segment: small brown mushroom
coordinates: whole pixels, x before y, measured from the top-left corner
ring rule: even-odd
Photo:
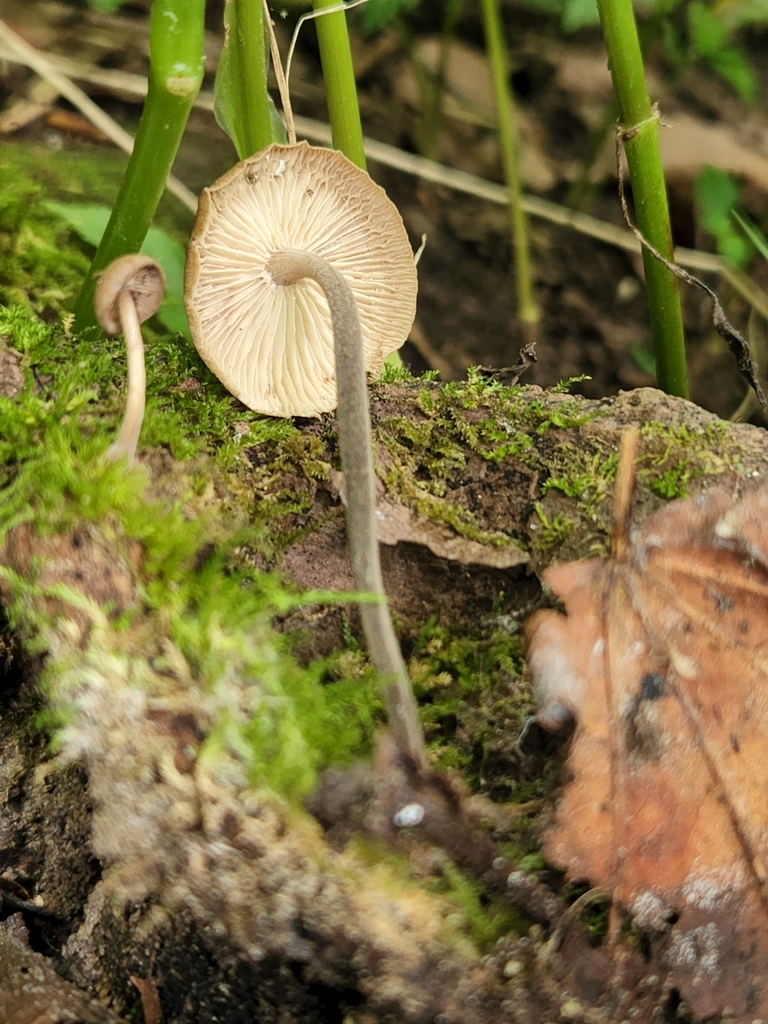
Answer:
[[[157,311],[162,301],[165,287],[164,275],[159,265],[149,257],[139,254],[131,254],[116,259],[103,271],[98,280],[94,298],[94,307],[97,320],[106,333],[112,335],[122,332],[125,338],[128,361],[128,377],[126,407],[118,437],[108,450],[106,457],[111,462],[122,458],[132,467],[144,414],[146,382],[144,359],[144,349],[140,325]]]
[[[399,214],[384,192],[340,153],[301,145],[274,145],[238,165],[202,195],[188,253],[184,298],[193,338],[202,357],[227,388],[252,409],[277,416],[314,415],[337,407],[351,562],[358,590],[378,600],[360,604],[364,630],[374,665],[381,676],[393,734],[399,746],[421,769],[427,762],[413,694],[390,615],[381,572],[376,523],[376,500],[366,370],[379,372],[386,356],[405,341],[414,318],[417,282],[412,252]]]

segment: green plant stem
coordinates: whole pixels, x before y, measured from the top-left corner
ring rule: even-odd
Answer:
[[[338,11],[315,18],[334,149],[339,149],[353,163],[365,170],[366,166],[363,143],[363,137],[345,11]],[[313,0],[314,11],[337,5],[338,0]]]
[[[525,324],[535,324],[539,318],[539,312],[534,295],[527,220],[521,206],[521,179],[519,165],[519,148],[514,101],[508,82],[508,61],[498,0],[482,0],[483,23],[494,88],[500,139],[505,177],[509,193],[512,244],[515,255],[517,306],[521,321]]]
[[[640,46],[631,0],[598,0],[598,7],[615,92],[618,102],[625,149],[632,185],[637,226],[642,235],[669,262],[675,261],[665,184],[658,137],[658,122],[648,95]],[[658,385],[667,393],[683,397],[688,395],[684,335],[678,283],[673,273],[643,247],[643,257],[655,355]]]
[[[93,309],[96,276],[117,257],[140,250],[159,203],[193,104],[202,83],[204,70],[204,0],[155,0],[152,6],[150,28],[150,72],[147,98],[124,179],[107,226],[75,306],[75,331],[97,327]]]
[[[443,123],[443,98],[450,51],[454,41],[456,26],[463,10],[464,0],[447,0],[440,37],[438,64],[434,74],[428,74],[414,54],[413,40],[409,40],[409,57],[416,70],[420,88],[423,113],[421,121],[419,149],[422,155],[429,159],[439,160],[440,139]]]
[[[232,116],[236,126],[238,157],[245,159],[274,142],[267,85],[268,58],[262,0],[230,0],[228,7],[228,21],[231,67],[232,101],[233,105]]]
[[[586,154],[578,176],[568,189],[563,205],[576,210],[587,210],[589,200],[594,192],[595,188],[591,180],[592,174],[596,161],[600,158],[604,151],[607,139],[615,131],[618,109],[614,95],[606,105],[599,124],[590,134],[587,145]]]

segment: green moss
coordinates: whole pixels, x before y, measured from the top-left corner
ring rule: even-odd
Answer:
[[[591,513],[606,500],[612,490],[615,479],[618,457],[617,452],[605,455],[601,452],[583,455],[578,452],[574,446],[566,446],[558,455],[556,462],[551,466],[551,474],[541,487],[544,494],[551,489],[557,489],[568,497],[577,499],[587,515]]]
[[[725,457],[724,452],[733,448],[726,443],[728,436],[728,424],[720,421],[712,421],[702,430],[694,430],[684,424],[671,425],[651,423],[645,425],[642,430],[643,441],[652,449],[639,460],[638,481],[665,500],[687,497],[691,480],[722,473],[729,468],[738,472],[740,468],[738,456]]]
[[[390,493],[422,516],[449,525],[459,534],[473,540],[494,546],[510,544],[511,537],[502,531],[484,528],[470,509],[450,499],[450,491],[473,456],[493,464],[516,461],[526,466],[539,468],[542,454],[536,448],[536,437],[552,427],[567,429],[583,424],[595,415],[586,411],[581,400],[564,400],[555,408],[547,407],[543,401],[535,400],[520,386],[510,387],[470,369],[466,381],[431,387],[419,382],[417,405],[422,415],[383,415],[377,423],[377,438],[388,454],[379,469]]]
[[[330,680],[325,661],[302,666],[291,656],[291,640],[273,630],[274,616],[303,601],[271,575],[229,569],[226,546],[211,551],[202,519],[190,520],[183,501],[173,506],[150,502],[139,485],[136,500],[143,503],[143,517],[134,520],[134,501],[114,504],[108,521],[126,542],[141,539],[148,580],[140,586],[141,606],[112,623],[74,591],[58,586],[42,589],[3,570],[14,597],[8,609],[13,624],[28,636],[33,629],[48,637],[50,624],[39,610],[41,597],[50,596],[86,613],[95,625],[87,650],[78,653],[75,665],[52,661],[43,680],[56,715],[47,724],[58,729],[70,722],[74,713],[66,693],[81,686],[91,669],[115,664],[125,679],[139,687],[155,673],[188,679],[221,709],[198,755],[202,763],[220,758],[222,752],[240,762],[245,778],[254,786],[266,786],[289,800],[299,801],[315,787],[318,769],[329,764],[346,764],[370,750],[375,710],[379,705],[378,687],[373,677]]]
[[[320,661],[303,668],[290,655],[290,641],[273,630],[271,623],[277,611],[301,600],[280,586],[274,577],[251,573],[226,573],[224,560],[217,558],[202,570],[188,574],[184,585],[175,590],[170,609],[166,598],[161,610],[170,636],[192,670],[192,678],[207,691],[226,688],[233,673],[239,686],[252,687],[253,704],[249,722],[242,725],[236,717],[221,716],[207,738],[201,757],[215,757],[219,747],[240,754],[252,785],[266,785],[279,794],[299,800],[314,789],[318,769],[329,764],[345,764],[367,752],[373,735],[363,725],[372,722],[371,708],[378,701],[374,679],[326,682],[326,664]]]
[[[390,362],[388,359],[384,364],[379,380],[380,384],[406,384],[412,382],[417,378],[401,363]],[[419,378],[423,381],[436,381],[439,376],[438,371],[432,370],[428,370]]]
[[[547,516],[540,502],[534,502],[534,508],[540,524],[538,535],[538,549],[558,548],[570,537],[576,526],[576,522],[560,511],[551,517]]]
[[[435,890],[441,892],[457,906],[466,921],[472,940],[480,950],[489,950],[497,939],[512,932],[523,935],[527,929],[522,918],[507,901],[499,897],[491,896],[483,883],[469,878],[455,867],[448,859],[444,858],[441,865],[442,877],[434,886]]]
[[[122,340],[68,337],[64,328],[93,253],[64,222],[44,207],[49,198],[111,202],[118,189],[125,166],[124,156],[99,148],[85,153],[58,153],[6,145],[0,155],[0,176],[3,180],[0,219],[0,303],[20,308],[2,311],[0,337],[24,355],[29,383],[33,377],[42,388],[41,401],[67,391],[69,399],[89,406],[90,417],[78,417],[80,429],[101,434],[106,448],[120,421],[125,389],[126,359]],[[200,455],[210,455],[221,470],[247,469],[241,458],[244,450],[269,438],[281,439],[296,431],[288,422],[268,419],[248,410],[228,394],[182,337],[154,333],[147,327],[147,409],[140,445],[167,447],[176,459],[188,460]],[[179,241],[185,242],[192,218],[171,197],[163,200],[157,222]],[[24,306],[51,321],[60,315],[63,327],[57,329],[34,323]]]
[[[116,339],[93,339],[68,336],[62,327],[43,324],[26,306],[0,308],[0,342],[23,356],[21,363],[27,382],[26,390],[11,399],[1,399],[0,417],[5,425],[0,444],[0,461],[15,453],[20,460],[25,450],[18,447],[27,438],[32,455],[44,436],[51,438],[47,443],[78,451],[78,462],[91,461],[109,446],[119,425],[125,398],[125,355],[123,342]],[[149,338],[147,348],[147,405],[140,447],[166,447],[177,460],[188,460],[204,455],[210,457],[220,472],[249,469],[242,454],[253,445],[267,439],[282,439],[297,432],[288,421],[269,419],[247,410],[228,393],[202,363],[196,353],[181,338]]]
[[[223,716],[206,741],[208,757],[224,746],[239,757],[249,778],[296,800],[310,791],[319,765],[346,761],[367,749],[377,698],[373,679],[327,683],[327,666],[321,662],[302,669],[291,656],[287,640],[271,628],[272,618],[300,600],[275,577],[233,568],[232,549],[244,543],[259,547],[259,527],[248,523],[229,469],[246,442],[229,438],[234,400],[217,389],[213,400],[195,392],[198,405],[164,408],[157,391],[148,411],[151,437],[175,450],[174,429],[182,440],[192,433],[192,418],[202,417],[207,432],[192,450],[196,460],[186,469],[176,463],[158,464],[152,479],[143,466],[127,472],[123,466],[105,462],[103,456],[120,414],[107,382],[112,370],[109,352],[87,340],[67,338],[60,328],[45,325],[23,306],[0,311],[0,338],[20,354],[29,386],[12,398],[0,397],[0,541],[11,528],[27,520],[39,536],[61,534],[90,522],[110,538],[116,552],[138,545],[141,554],[135,580],[141,600],[140,608],[110,625],[102,622],[99,657],[121,659],[128,677],[140,679],[149,659],[161,665],[164,641],[180,652],[195,682],[209,692],[235,678],[242,684],[252,680],[253,714],[248,723]],[[34,581],[25,581],[4,573],[16,596],[8,613],[27,636],[48,626]],[[250,435],[288,437],[292,426],[251,416]],[[233,505],[229,530],[222,529],[222,497]],[[75,592],[57,589],[57,596],[67,604],[83,603]],[[178,356],[164,363],[174,377],[185,364]],[[59,691],[58,711],[66,717],[66,702]],[[211,452],[203,463],[200,450]]]
[[[466,380],[419,390],[419,406],[426,417],[437,420],[441,427],[459,438],[484,459],[495,462],[511,454],[531,453],[530,435],[543,433],[553,426],[563,429],[580,426],[595,417],[596,412],[585,409],[582,399],[564,399],[556,405],[547,404],[544,399],[532,399],[527,389],[518,385],[508,386],[495,379],[485,377],[475,368],[470,368]],[[477,412],[476,416],[457,415],[457,410]]]
[[[261,445],[285,445],[287,459],[300,463],[309,478],[327,473],[319,442],[306,444],[306,457],[296,458],[305,443],[291,422],[264,418],[242,407],[216,380],[182,338],[146,331],[148,395],[140,448],[147,454],[145,466],[128,471],[103,459],[123,414],[126,360],[122,340],[69,336],[64,317],[79,289],[90,255],[76,236],[41,204],[49,197],[107,199],[119,183],[124,161],[105,159],[103,176],[93,169],[98,159],[31,154],[8,146],[0,159],[6,189],[0,211],[0,298],[21,300],[15,307],[0,307],[0,344],[18,364],[27,384],[20,392],[0,399],[0,535],[28,520],[38,535],[66,533],[88,522],[110,537],[116,551],[138,544],[140,609],[100,627],[100,657],[117,659],[130,678],[141,679],[151,657],[161,666],[166,642],[179,652],[196,682],[210,691],[230,679],[253,680],[254,714],[248,723],[223,716],[206,740],[205,757],[224,747],[242,760],[249,778],[296,800],[312,787],[318,766],[359,756],[368,746],[380,700],[372,674],[350,680],[323,662],[302,669],[290,654],[288,641],[270,627],[272,619],[299,599],[276,578],[236,567],[240,547],[266,548],[258,515],[252,518],[251,464],[244,454]],[[8,612],[29,639],[49,626],[35,582],[5,574],[16,597]],[[75,592],[59,591],[65,604],[82,601]],[[66,701],[56,700],[58,715],[66,717]],[[229,523],[221,514],[229,506]]]
[[[282,438],[275,436],[257,443],[255,454],[257,464],[253,469],[253,477],[258,497],[256,515],[265,520],[271,518],[273,506],[279,506],[280,514],[285,515],[298,511],[306,511],[312,499],[313,489],[304,485],[316,480],[328,479],[331,468],[322,439],[314,435],[304,434],[294,429]],[[286,486],[287,476],[292,477],[290,486]]]
[[[327,479],[339,456],[330,416],[301,431],[288,421],[262,418],[233,399],[181,338],[148,332],[148,405],[140,445],[147,467],[127,472],[102,460],[122,416],[126,361],[121,341],[70,337],[57,319],[70,309],[90,256],[69,228],[42,208],[41,197],[87,198],[109,202],[123,169],[121,158],[94,176],[92,160],[23,154],[5,146],[0,165],[6,187],[0,204],[0,301],[20,303],[13,309],[0,308],[0,342],[18,352],[27,387],[13,398],[0,398],[0,535],[25,520],[40,534],[61,534],[85,522],[110,535],[118,550],[139,549],[135,580],[141,605],[118,619],[106,616],[86,656],[115,658],[140,680],[144,671],[173,672],[175,651],[195,684],[227,702],[231,681],[246,682],[251,701],[247,719],[224,712],[209,734],[202,757],[216,759],[225,750],[239,759],[249,779],[297,801],[312,787],[319,767],[366,753],[382,708],[374,677],[350,634],[346,650],[308,667],[300,666],[271,622],[301,599],[278,578],[243,567],[245,551],[265,560],[343,510],[317,511],[316,482]],[[484,521],[475,507],[455,494],[481,461],[490,474],[521,466],[532,470],[528,514],[541,524],[533,545],[552,555],[577,536],[585,546],[605,537],[616,465],[613,443],[596,433],[587,444],[575,444],[576,433],[603,413],[576,397],[558,400],[469,371],[468,380],[442,385],[388,367],[377,388],[404,385],[417,404],[379,406],[376,430],[382,474],[394,499],[474,540],[497,546],[510,543],[510,526]],[[516,749],[532,700],[521,680],[522,646],[515,622],[500,616],[501,597],[495,615],[449,628],[435,620],[420,628],[411,657],[411,670],[435,764],[460,769],[470,786],[499,799],[523,803],[550,793],[559,769],[556,758],[528,773]],[[639,481],[657,496],[679,497],[695,477],[722,470],[721,445],[726,426],[712,425],[702,432],[645,424]],[[454,901],[480,945],[514,926],[478,888],[449,868],[439,886]],[[512,863],[539,870],[534,816],[520,814],[502,848]],[[46,628],[36,584],[6,575],[16,597],[9,610],[24,631]],[[56,699],[59,722],[71,712],[64,699]],[[61,665],[51,664],[52,692]],[[184,224],[171,228],[183,238]],[[67,602],[77,595],[57,592]]]
[[[588,375],[582,374],[571,377],[557,383],[549,389],[551,394],[564,394],[569,392],[573,385],[593,379]]]
[[[569,558],[601,555],[604,551],[610,526],[610,514],[618,457],[611,444],[595,439],[592,448],[565,440],[548,451],[548,473],[541,485],[542,500],[533,503],[536,520],[531,522],[531,551],[547,560],[554,555]]]
[[[220,710],[199,754],[202,763],[238,762],[247,781],[299,804],[326,764],[344,764],[369,752],[375,727],[383,717],[378,683],[350,633],[344,650],[304,667],[291,654],[291,641],[273,627],[275,617],[319,595],[298,595],[278,577],[245,567],[256,558],[262,564],[343,509],[317,510],[316,483],[328,480],[339,454],[331,416],[301,431],[290,422],[257,416],[231,397],[182,338],[147,330],[148,403],[140,445],[144,465],[128,473],[103,459],[123,414],[126,358],[121,340],[68,336],[65,320],[91,256],[73,232],[44,209],[41,200],[53,196],[109,202],[122,172],[121,158],[94,175],[92,161],[29,156],[3,149],[0,172],[11,183],[0,200],[0,301],[19,305],[0,309],[0,344],[17,351],[27,386],[11,398],[0,398],[0,537],[25,520],[41,535],[61,534],[91,523],[133,567],[138,605],[118,617],[108,609],[82,608],[96,623],[87,648],[70,664],[51,658],[46,683],[53,713],[47,723],[59,736],[74,714],[73,690],[93,668],[114,663],[132,686],[175,676],[196,687]],[[539,521],[533,546],[552,556],[574,537],[605,530],[617,457],[607,439],[575,445],[575,434],[602,413],[577,398],[551,398],[470,372],[466,381],[442,385],[387,367],[378,387],[384,395],[394,383],[418,400],[379,406],[375,427],[382,475],[394,499],[468,537],[496,547],[510,543],[512,527],[489,520],[459,492],[481,462],[496,482],[522,465],[532,471],[528,515]],[[521,870],[542,870],[536,815],[525,805],[551,795],[560,769],[556,756],[528,767],[517,743],[532,709],[531,695],[522,679],[522,641],[500,594],[497,609],[483,619],[449,627],[433,620],[420,628],[409,663],[434,764],[460,770],[470,788],[523,807],[505,834],[500,851]],[[696,475],[716,471],[720,433],[713,427],[702,435],[646,425],[643,439],[652,444],[640,467],[640,482],[663,497],[678,496]],[[450,927],[482,949],[523,924],[508,906],[447,862],[431,885],[458,908]],[[14,599],[7,610],[30,645],[52,625],[36,582],[3,572]],[[397,855],[378,847],[368,852],[378,880]],[[408,858],[400,858],[391,883],[399,893],[410,879]],[[54,593],[65,608],[83,599],[58,587]],[[590,925],[598,937],[604,925],[598,909]],[[185,224],[165,225],[183,239]]]
[[[379,889],[400,895],[409,887],[440,896],[456,909],[445,918],[446,938],[453,947],[459,942],[480,951],[488,951],[499,937],[511,933],[524,934],[529,925],[504,897],[492,892],[482,881],[467,876],[445,855],[436,854],[433,866],[434,873],[414,880],[412,860],[408,852],[393,847],[383,841],[358,834],[352,838],[347,848],[359,861],[368,866]]]
[[[409,665],[415,690],[421,704],[421,717],[433,757],[441,767],[461,768],[473,786],[510,797],[518,786],[512,780],[511,748],[522,731],[524,720],[531,710],[530,694],[519,682],[522,665],[522,641],[513,624],[490,615],[485,623],[474,623],[470,631],[449,630],[434,622],[427,623],[420,631]]]

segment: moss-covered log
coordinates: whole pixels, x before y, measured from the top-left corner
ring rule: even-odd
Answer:
[[[536,573],[550,561],[606,551],[619,435],[626,423],[641,423],[636,518],[682,494],[765,475],[768,458],[764,431],[725,424],[690,404],[645,390],[598,402],[472,376],[460,384],[394,379],[371,387],[385,578],[418,699],[435,773],[422,778],[393,754],[385,738],[383,710],[357,629],[348,563],[334,418],[292,424],[259,418],[229,397],[178,335],[154,337],[148,351],[149,400],[136,470],[104,460],[121,415],[123,353],[118,342],[69,336],[59,315],[86,260],[76,249],[57,259],[65,239],[28,193],[2,236],[13,259],[2,266],[0,296],[47,310],[47,323],[26,306],[0,307],[0,575],[4,613],[0,739],[0,896],[19,936],[51,956],[55,967],[118,1014],[137,1019],[140,996],[130,976],[152,980],[168,1024],[241,1021],[460,1022],[569,1018],[624,1019],[628,991],[642,991],[643,1013],[668,999],[664,978],[644,979],[638,944],[627,946],[623,988],[609,958],[588,936],[604,925],[605,906],[589,916],[587,896],[560,917],[577,895],[546,870],[536,844],[557,784],[559,758],[525,723],[533,707],[523,671],[519,623],[542,599]],[[576,1006],[565,981],[587,955],[598,976],[592,1007]],[[42,283],[62,265],[73,278],[65,288]]]
[[[302,807],[323,768],[366,757],[382,714],[356,638],[353,607],[328,593],[350,589],[333,418],[279,430],[242,412],[193,365],[184,394],[199,395],[200,422],[209,421],[205,403],[229,404],[235,432],[227,452],[206,434],[186,461],[167,454],[196,420],[156,401],[139,469],[129,473],[102,460],[114,404],[99,382],[99,356],[88,366],[87,391],[67,369],[40,382],[39,366],[68,361],[51,350],[66,339],[19,311],[3,320],[6,362],[24,375],[24,387],[2,400],[2,580],[16,683],[5,695],[4,753],[33,745],[6,788],[6,872],[24,880],[58,922],[58,961],[73,978],[126,1014],[137,1000],[129,975],[152,976],[172,1021],[206,1020],[234,976],[248,993],[217,1019],[238,1020],[245,1000],[262,1019],[285,1019],[263,1007],[282,983],[290,1019],[338,1019],[479,1021],[503,1019],[550,1003],[551,992],[508,981],[532,947],[522,936],[532,920],[550,926],[556,912],[536,879],[536,819],[555,773],[540,757],[527,764],[517,745],[531,701],[520,675],[519,621],[538,598],[534,570],[552,558],[592,553],[605,546],[618,437],[624,423],[642,422],[638,516],[686,490],[764,473],[768,449],[762,431],[728,426],[695,408],[648,390],[599,403],[481,380],[449,385],[419,381],[375,386],[373,403],[383,522],[386,526],[385,575],[421,701],[433,762],[462,770],[465,780],[438,777],[426,788],[380,744],[373,768],[337,772],[313,800],[329,836]],[[71,822],[74,806],[93,808],[88,825],[64,832],[55,854],[77,880],[74,892],[60,893],[48,851],[24,862],[32,806],[39,839],[55,821]],[[417,802],[432,817],[416,827],[395,827],[396,812]],[[31,710],[39,705],[59,760],[49,761]],[[73,760],[85,765],[87,780],[76,793],[65,783]],[[471,804],[469,788],[498,800]],[[172,422],[175,435],[162,444],[162,422]],[[191,982],[205,959],[205,986]],[[299,629],[299,660],[289,651]]]

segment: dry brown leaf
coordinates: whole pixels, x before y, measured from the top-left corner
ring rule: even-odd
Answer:
[[[722,110],[719,122],[703,118],[676,106],[673,99],[666,94],[661,110],[665,128],[658,134],[665,175],[693,179],[705,164],[733,175],[744,177],[761,190],[768,188],[768,146],[766,140],[764,112],[756,110],[743,120],[730,121]],[[580,114],[591,126],[598,127],[604,117],[605,106],[612,94],[610,71],[600,43],[582,45],[567,45],[557,56],[556,81]],[[612,143],[607,146],[599,168],[605,178],[612,176],[615,164]],[[665,84],[649,69],[648,88],[652,96],[665,95]]]
[[[640,928],[657,935],[669,930],[663,964],[696,1018],[730,1011],[736,1022],[768,1020],[768,764],[765,747],[768,722],[768,485],[749,486],[740,498],[723,491],[671,504],[645,522],[610,561],[566,564],[548,569],[544,580],[565,605],[567,616],[554,611],[539,612],[528,625],[529,659],[539,699],[539,722],[554,730],[572,715],[577,721],[568,760],[568,779],[553,827],[544,840],[546,856],[573,877],[613,891],[614,907],[625,908]]]

